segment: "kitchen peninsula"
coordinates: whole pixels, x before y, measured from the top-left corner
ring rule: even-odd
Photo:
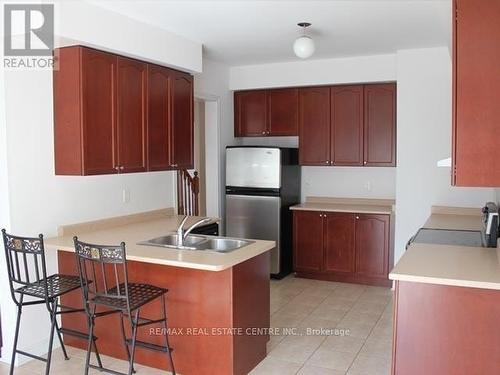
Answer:
[[[412,243],[388,277],[395,281],[393,362],[392,367],[392,375],[439,375],[444,374],[467,375],[471,374],[494,375],[499,374],[500,354],[500,328],[498,321],[500,314],[500,262],[495,248],[448,245],[441,245],[430,243]],[[482,217],[479,209],[433,207],[432,214],[423,227],[442,230],[478,231],[482,229]]]
[[[266,344],[269,339],[268,332],[253,333],[252,328],[270,328],[269,277],[270,268],[269,251],[276,245],[271,241],[254,241],[248,245],[228,253],[218,253],[208,250],[193,251],[141,245],[136,244],[175,231],[182,219],[169,210],[162,210],[137,215],[61,227],[58,236],[46,240],[46,249],[58,251],[59,273],[78,275],[77,271],[72,238],[75,234],[83,241],[100,244],[119,244],[122,240],[126,243],[129,277],[129,282],[144,282],[167,288],[167,309],[174,359],[177,372],[184,374],[246,374],[266,356]],[[101,353],[117,358],[126,359],[126,353],[120,340],[115,339],[120,327],[118,317],[108,316],[97,322],[95,331]],[[161,353],[137,349],[136,363],[168,370],[167,357]],[[80,317],[63,317],[62,322],[64,328],[86,331],[85,316]],[[61,300],[64,305],[81,306],[81,292],[76,291]],[[156,336],[148,330],[139,331],[138,340],[161,343],[162,335]],[[65,343],[83,349],[87,347],[84,341],[65,337]],[[157,306],[153,304],[144,308],[141,314],[155,316]],[[197,218],[189,218],[188,226]]]

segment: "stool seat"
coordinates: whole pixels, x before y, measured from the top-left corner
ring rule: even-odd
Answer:
[[[127,283],[130,306],[130,310],[135,310],[166,293],[168,290],[166,289],[147,284]],[[126,311],[128,309],[127,300],[122,298],[116,298],[117,295],[126,296],[125,283],[121,283],[118,288],[114,287],[108,290],[108,294],[112,295],[114,296],[108,296],[100,295],[92,298],[92,302],[95,304]]]
[[[16,289],[14,290],[18,293],[27,295],[43,299],[48,298],[50,299],[58,297],[74,290],[79,289],[81,285],[79,277],[75,276],[58,274],[54,274],[45,278]],[[46,296],[46,285],[48,294]]]

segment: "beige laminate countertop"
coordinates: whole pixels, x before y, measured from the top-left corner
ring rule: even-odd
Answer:
[[[123,241],[126,243],[127,259],[135,261],[211,271],[219,271],[229,268],[270,250],[276,246],[274,241],[253,240],[252,244],[228,253],[219,253],[207,250],[181,250],[143,245],[137,245],[138,242],[162,236],[175,231],[183,217],[171,214],[160,214],[156,213],[148,217],[143,215],[139,220],[123,220],[115,225],[111,225],[107,222],[97,222],[71,226],[61,230],[59,236],[45,239],[45,246],[47,250],[57,250],[74,252],[73,238],[76,234],[81,241],[98,244],[117,245]],[[184,227],[189,227],[197,218],[190,218]]]
[[[307,197],[305,203],[295,205],[290,207],[291,210],[318,211],[329,212],[341,212],[375,214],[391,214],[394,210],[394,200],[378,199],[334,198],[316,197]]]
[[[462,246],[413,243],[406,251],[389,275],[390,280],[394,280],[466,287],[500,290],[500,263],[496,248],[471,247]],[[482,230],[481,216],[478,208],[475,212],[458,212],[454,209],[448,212],[435,209],[425,224],[425,228],[460,230]]]

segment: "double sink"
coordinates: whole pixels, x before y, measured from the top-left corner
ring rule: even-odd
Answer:
[[[184,238],[182,246],[178,245],[178,234],[168,234],[170,235],[163,236],[140,242],[137,244],[144,245],[170,248],[184,250],[213,251],[223,253],[227,253],[249,245],[255,241],[252,241],[220,237],[213,237],[194,235],[189,235]]]

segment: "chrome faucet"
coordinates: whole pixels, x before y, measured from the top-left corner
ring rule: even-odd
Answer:
[[[190,216],[185,216],[177,229],[177,237],[178,247],[182,247],[184,245],[184,241],[188,234],[197,227],[203,224],[210,222],[213,219],[207,218],[201,219],[197,221],[187,229],[185,230],[183,229],[184,225],[188,219],[189,217]]]

